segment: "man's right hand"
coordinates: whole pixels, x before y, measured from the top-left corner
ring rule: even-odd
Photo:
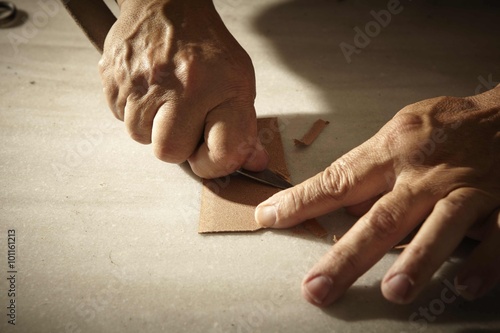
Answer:
[[[121,5],[121,14],[106,38],[103,55],[99,65],[104,91],[111,109],[116,117],[124,122],[129,133],[134,140],[146,144],[152,143],[156,157],[166,162],[178,164],[187,160],[196,174],[207,179],[229,174],[241,167],[258,172],[267,166],[268,156],[258,139],[254,106],[255,92],[255,78],[251,59],[226,28],[210,0],[125,0]]]

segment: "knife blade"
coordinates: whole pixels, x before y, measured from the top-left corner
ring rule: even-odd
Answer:
[[[294,186],[279,175],[268,169],[259,172],[255,172],[243,169],[236,170],[237,173],[254,180],[268,185],[282,189],[286,189]]]

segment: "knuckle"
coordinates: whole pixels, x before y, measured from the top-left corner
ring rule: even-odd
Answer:
[[[155,145],[154,150],[154,155],[160,160],[169,163],[181,163],[187,160],[187,156],[185,156],[174,145],[166,143],[164,143],[162,144]]]
[[[119,103],[117,102],[115,106],[113,107],[112,111],[117,119],[123,122],[125,121],[125,114],[123,106]]]
[[[120,112],[115,106],[111,106],[110,109],[112,113],[117,120],[124,121],[124,117],[123,112]]]
[[[424,123],[423,117],[418,114],[412,113],[397,113],[391,121],[391,130],[390,132],[394,131],[399,132],[406,132],[421,128]]]
[[[130,136],[133,140],[142,144],[150,144],[151,142],[151,135],[147,133],[142,132],[135,130],[129,130],[129,134]]]
[[[205,71],[204,67],[206,66],[203,59],[202,52],[199,48],[191,46],[192,47],[185,47],[176,54],[175,65],[175,78],[180,81],[184,88],[184,89],[188,91],[196,88],[198,83],[203,80],[203,78]],[[168,76],[169,71],[162,67],[154,69],[156,77]]]
[[[104,56],[99,60],[98,65],[98,69],[100,74],[102,75],[107,68],[107,61],[105,57]]]
[[[412,113],[403,113],[399,112],[388,124],[384,132],[382,145],[386,147],[391,152],[395,154],[400,151],[402,147],[406,146],[408,143],[408,134],[415,133],[422,129],[424,125],[424,119],[420,115]]]
[[[118,99],[112,100],[110,99],[108,103],[111,111],[117,120],[124,121],[124,110],[122,107],[122,105]]]
[[[143,96],[147,94],[149,89],[149,85],[147,81],[143,78],[141,77],[137,77],[132,80],[130,85],[127,90],[129,96]]]
[[[98,72],[102,80],[113,78],[115,74],[115,70],[112,65],[110,60],[107,56],[103,55],[99,61],[97,65]]]
[[[435,263],[436,259],[430,252],[430,251],[421,245],[413,242],[407,247],[406,247],[404,251],[406,258],[410,258],[406,261],[404,269],[407,274],[411,277],[415,277],[420,273],[422,266],[429,267],[435,267]]]
[[[324,195],[335,200],[340,200],[344,198],[352,189],[355,183],[355,178],[349,163],[343,159],[339,159],[330,166],[324,170],[320,177],[319,182],[320,192]]]
[[[465,208],[465,203],[457,198],[454,198],[450,197],[448,198],[442,199],[437,202],[435,206],[436,211],[438,211],[441,216],[446,218],[450,218],[454,216]]]
[[[399,224],[398,215],[391,211],[386,209],[380,210],[373,213],[367,222],[368,227],[370,228],[374,236],[380,239],[387,239],[387,236],[392,235],[398,232],[400,228]]]
[[[224,172],[228,174],[233,172],[240,168],[244,164],[246,156],[240,153],[236,150],[228,148],[220,148],[214,150],[212,156],[212,161],[216,169],[224,170]]]
[[[328,262],[335,262],[343,271],[345,270],[350,273],[354,273],[353,277],[358,275],[357,274],[361,268],[361,258],[357,251],[354,250],[351,246],[344,244],[341,247],[340,244],[333,246],[332,251],[327,252]],[[346,276],[350,274],[345,274]]]
[[[143,144],[147,144],[151,143],[152,125],[152,121],[148,115],[148,110],[144,107],[138,106],[134,107],[130,107],[131,104],[127,104],[126,111],[127,117],[125,117],[125,124],[130,137],[135,141]]]
[[[295,191],[291,191],[285,196],[280,196],[281,199],[278,205],[277,214],[278,221],[283,217],[279,215],[292,215],[296,212],[303,212],[305,206],[304,202],[301,198],[305,197],[303,192],[303,187],[296,187]]]
[[[169,64],[156,64],[149,70],[148,77],[146,81],[148,85],[162,85],[167,86],[172,83],[173,79],[172,78],[172,71]]]
[[[445,110],[449,110],[464,111],[475,107],[476,106],[473,100],[461,97],[442,96],[434,99],[433,98],[434,104],[431,108],[431,111],[437,111],[437,112]]]

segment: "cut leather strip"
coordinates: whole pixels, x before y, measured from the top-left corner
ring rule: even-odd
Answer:
[[[296,139],[294,139],[294,144],[297,146],[307,146],[313,143],[326,126],[330,123],[329,122],[321,119],[318,119],[312,126],[304,136],[300,140]]]
[[[203,185],[198,233],[255,231],[261,228],[254,220],[254,210],[257,205],[279,191],[279,189],[257,182],[240,175],[233,175],[223,178],[208,180],[203,180]],[[279,174],[289,181],[290,176],[285,161],[281,137],[278,125],[277,118],[263,118],[258,120],[258,127],[261,141],[270,156],[269,169]]]

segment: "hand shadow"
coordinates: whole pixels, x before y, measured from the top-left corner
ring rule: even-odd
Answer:
[[[357,28],[363,32],[370,22],[376,22],[373,15],[387,9],[387,1],[354,1],[296,0],[281,2],[266,9],[254,20],[254,28],[267,40],[279,59],[292,71],[314,85],[327,103],[337,122],[355,129],[370,121],[375,131],[400,109],[410,103],[442,95],[457,95],[466,96],[487,90],[500,80],[500,26],[498,22],[500,6],[494,2],[472,1],[401,1],[400,13],[391,15],[384,27],[379,24],[378,34],[371,37],[367,34],[363,44],[353,28]],[[356,53],[342,52],[341,43],[357,46]]]
[[[500,81],[500,26],[498,22],[500,7],[496,2],[488,1],[401,1],[401,11],[391,16],[390,22],[371,37],[367,43],[349,55],[341,50],[341,43],[355,45],[356,31],[364,31],[368,23],[375,20],[373,14],[387,9],[387,1],[358,1],[292,0],[269,6],[255,18],[254,29],[265,37],[274,53],[288,69],[314,85],[330,109],[325,117],[335,126],[343,129],[338,139],[337,152],[327,155],[335,158],[363,142],[404,106],[425,99],[442,95],[469,96],[491,89]],[[437,278],[414,303],[406,306],[393,305],[382,298],[379,283],[372,286],[354,285],[340,301],[324,311],[330,315],[349,321],[383,318],[406,321],[422,307],[437,306],[442,290],[448,286]],[[429,320],[427,324],[437,323],[466,322],[476,324],[498,321],[498,301],[500,292],[499,287],[486,297],[474,302],[466,302],[459,298],[449,304],[433,321]],[[443,281],[453,281],[453,275],[448,272],[437,275],[446,277]],[[445,265],[441,272],[450,268]]]
[[[350,322],[384,318],[396,321],[406,322],[410,324],[410,331],[417,331],[422,330],[432,325],[437,325],[449,323],[465,322],[472,327],[487,324],[498,324],[498,301],[500,294],[500,287],[494,290],[483,298],[470,302],[460,297],[453,284],[453,280],[462,260],[478,243],[469,239],[465,239],[445,264],[441,267],[427,287],[421,293],[413,303],[405,305],[397,305],[389,302],[383,298],[380,289],[380,281],[376,281],[373,285],[362,285],[358,284],[351,287],[342,298],[333,305],[322,310],[329,315]]]

